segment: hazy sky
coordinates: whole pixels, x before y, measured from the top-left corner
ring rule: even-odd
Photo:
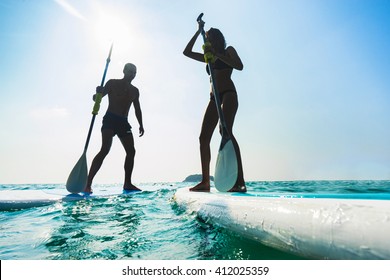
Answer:
[[[138,125],[132,109],[129,118],[133,128],[137,153],[133,177],[134,182],[182,181],[189,174],[200,173],[198,138],[202,117],[209,98],[209,86],[204,64],[186,58],[181,52],[196,30],[196,18],[203,11],[206,28],[217,27],[223,32],[228,44],[236,48],[244,64],[244,71],[234,71],[233,76],[238,92],[240,105],[234,130],[241,149],[246,180],[371,179],[390,179],[390,1],[342,0],[231,0],[227,1],[93,0],[1,0],[0,5],[0,73],[1,89],[0,116],[0,183],[64,183],[83,150],[91,118],[92,96],[101,80],[111,40],[115,42],[107,78],[122,78],[123,65],[127,62],[134,62],[139,70],[133,84],[140,89],[145,131],[145,136],[138,138]],[[111,151],[95,179],[95,183],[121,183],[123,179],[123,163],[125,154],[119,140],[115,138]],[[101,145],[101,121],[107,106],[106,98],[96,120],[87,156],[89,165]],[[212,142],[212,172],[221,136],[216,132]],[[195,47],[201,51],[200,37]]]

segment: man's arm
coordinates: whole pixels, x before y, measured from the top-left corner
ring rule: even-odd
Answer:
[[[105,84],[105,86],[104,87],[100,86],[97,86],[96,89],[96,94],[95,94],[93,95],[93,99],[95,102],[95,98],[97,93],[100,93],[102,96],[103,97],[109,93],[111,83],[110,80]]]
[[[139,93],[138,96],[134,101],[134,104],[135,114],[138,121],[140,127],[139,128],[139,135],[140,137],[144,135],[144,131],[142,117],[142,113],[139,100]]]

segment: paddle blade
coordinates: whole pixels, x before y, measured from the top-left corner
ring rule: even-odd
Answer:
[[[71,172],[69,176],[66,184],[66,188],[69,192],[74,193],[78,193],[83,191],[85,187],[86,186],[88,173],[87,166],[86,154],[84,152],[83,154],[78,161]]]
[[[218,153],[215,172],[214,179],[215,186],[217,190],[222,192],[226,192],[232,188],[237,181],[238,173],[238,168],[237,159],[235,151],[233,144],[231,140],[229,140]]]

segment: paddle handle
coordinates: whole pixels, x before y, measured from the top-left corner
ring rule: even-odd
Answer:
[[[96,116],[97,115],[100,108],[100,104],[102,99],[102,93],[97,93],[95,96],[95,101],[92,113],[92,118],[89,129],[86,141],[84,148],[84,153],[86,152],[89,144]],[[109,64],[111,60],[111,56],[113,47],[113,43],[112,42],[109,52],[109,54],[106,60],[106,63],[102,79],[101,83],[101,87],[105,86],[104,85],[105,80]]]
[[[104,86],[104,83],[108,67],[109,64],[111,59],[111,55],[113,47],[113,43],[112,42],[109,52],[109,54],[106,60],[106,64],[102,79],[101,84],[101,86]]]
[[[103,93],[97,93],[95,96],[95,101],[92,112],[93,115],[97,115],[100,108],[100,104],[103,96]],[[109,52],[109,54],[106,60],[106,64],[103,75],[102,80],[100,86],[103,87],[108,67],[111,59],[111,55],[113,47],[113,43],[112,42]]]
[[[212,89],[213,92],[216,105],[218,114],[223,131],[222,132],[222,137],[225,139],[230,139],[230,136],[227,130],[227,128],[223,112],[222,112],[220,95],[215,85],[216,84],[214,71],[211,64],[213,59],[210,59],[210,57],[206,52],[205,57],[205,62],[207,63],[211,79]],[[210,44],[207,39],[206,36],[204,29],[202,25],[201,34],[205,45]],[[202,18],[204,14],[202,13],[198,16],[197,21],[199,24],[204,23],[202,24],[206,23],[202,20]]]

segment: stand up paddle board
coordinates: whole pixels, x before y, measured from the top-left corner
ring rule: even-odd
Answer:
[[[121,187],[109,187],[106,189],[94,189],[93,194],[85,193],[72,194],[67,191],[62,189],[44,190],[4,190],[0,191],[0,210],[12,210],[28,208],[42,206],[52,204],[58,202],[64,202],[81,200],[86,199],[102,198],[106,197],[122,195],[130,195],[141,192],[139,191],[126,191]]]
[[[357,195],[349,194],[283,194],[239,193],[223,193],[213,190],[209,193],[199,192],[190,192],[187,187],[177,190],[174,196],[176,203],[191,213],[195,213],[205,221],[230,230],[244,237],[280,250],[308,258],[319,259],[390,259],[390,194],[361,194]]]

